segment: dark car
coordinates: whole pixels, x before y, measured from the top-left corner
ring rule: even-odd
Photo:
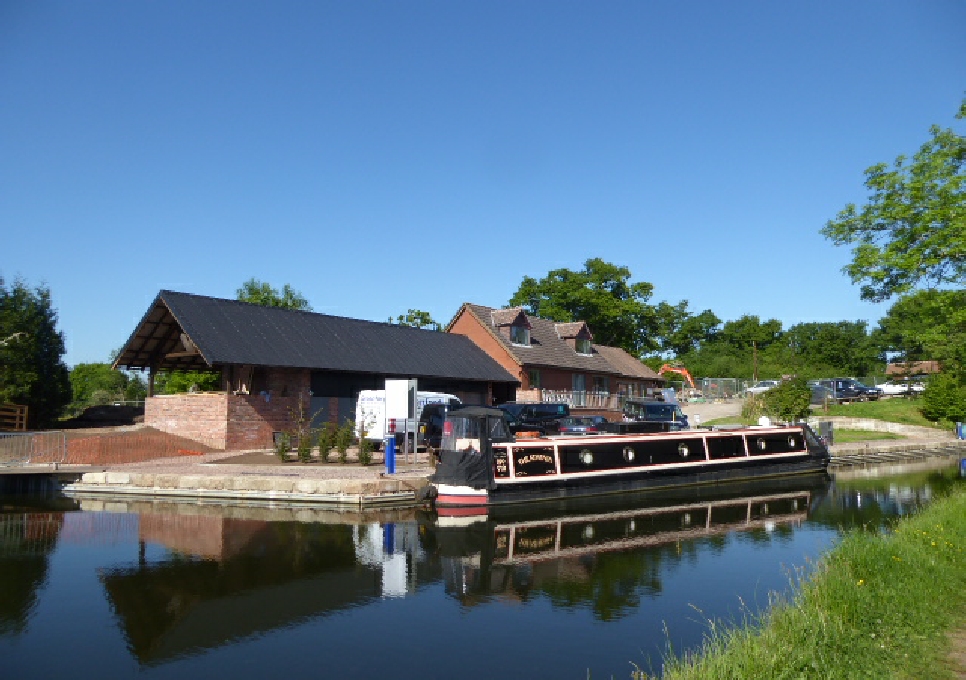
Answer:
[[[678,404],[659,400],[635,399],[626,399],[623,411],[625,423],[613,424],[619,432],[675,431],[689,428],[688,418],[683,412]],[[647,423],[636,427],[632,425],[636,423]]]
[[[511,425],[511,431],[533,430],[548,433],[558,433],[561,420],[570,416],[569,404],[563,403],[523,403],[511,402],[499,405],[499,408],[506,412]]]
[[[829,387],[818,383],[814,383],[809,385],[811,392],[811,396],[810,405],[823,405],[824,403],[835,402],[833,390]]]
[[[607,419],[602,416],[582,416],[576,417],[573,416],[564,418],[560,421],[559,434],[564,435],[595,435],[602,432],[606,432],[608,423]]]
[[[851,378],[837,378],[835,379],[818,381],[819,384],[832,390],[833,394],[833,399],[840,402],[845,401],[860,401],[877,400],[882,396],[882,392],[879,388],[867,386]]]
[[[450,404],[439,403],[433,404],[428,404],[424,407],[420,416],[417,437],[417,446],[422,446],[434,450],[439,450],[443,429],[443,423],[448,412],[459,409],[463,406],[455,401]]]

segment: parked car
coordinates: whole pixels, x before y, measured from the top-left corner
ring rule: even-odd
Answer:
[[[564,435],[595,435],[604,431],[608,423],[607,419],[602,416],[573,416],[564,418],[560,421],[559,434]]]
[[[779,385],[781,381],[775,380],[761,380],[746,389],[746,394],[759,394],[771,389]]]
[[[837,379],[823,380],[818,381],[819,384],[832,390],[834,399],[839,402],[852,401],[862,401],[877,400],[882,396],[883,392],[876,387],[870,387],[863,384],[852,378],[835,378]]]
[[[904,381],[887,381],[887,382],[876,385],[877,389],[881,390],[884,396],[911,395],[920,394],[925,391],[925,386],[922,382]]]
[[[417,446],[422,446],[432,450],[439,450],[444,421],[448,412],[462,408],[462,404],[455,402],[443,403],[427,404],[423,409],[420,416],[417,437]]]
[[[511,432],[526,430],[540,431],[547,433],[558,433],[561,420],[570,416],[569,404],[563,403],[526,403],[509,402],[498,406],[511,416],[508,420],[511,426]]]
[[[834,402],[834,394],[832,389],[818,383],[810,383],[809,386],[811,390],[811,396],[810,405],[822,405],[829,402]]]
[[[623,410],[625,423],[612,423],[609,427],[610,431],[629,432],[662,431],[688,429],[689,425],[688,419],[677,403],[654,400],[628,398],[625,402]],[[639,428],[629,427],[626,423],[648,423],[652,425]]]

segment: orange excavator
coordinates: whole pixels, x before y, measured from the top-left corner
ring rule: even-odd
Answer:
[[[686,380],[688,384],[692,389],[696,389],[694,381],[692,377],[686,368],[677,366],[673,366],[669,364],[664,364],[657,373],[661,374],[667,372],[677,373],[683,376]]]

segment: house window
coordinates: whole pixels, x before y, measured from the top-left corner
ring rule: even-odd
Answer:
[[[590,339],[584,338],[576,338],[576,352],[579,354],[589,355],[592,354],[591,343]]]
[[[531,389],[540,389],[541,385],[540,378],[540,370],[529,370],[528,373],[528,378],[529,384]]]
[[[530,342],[529,329],[524,326],[510,326],[510,339],[512,344],[519,345],[529,346]]]
[[[599,394],[608,393],[608,381],[606,377],[600,376],[595,376],[593,379],[593,391]]]

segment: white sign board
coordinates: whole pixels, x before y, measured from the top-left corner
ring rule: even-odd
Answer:
[[[388,420],[393,418],[401,421],[410,417],[410,383],[416,381],[392,379],[386,379],[385,384],[385,416]]]

